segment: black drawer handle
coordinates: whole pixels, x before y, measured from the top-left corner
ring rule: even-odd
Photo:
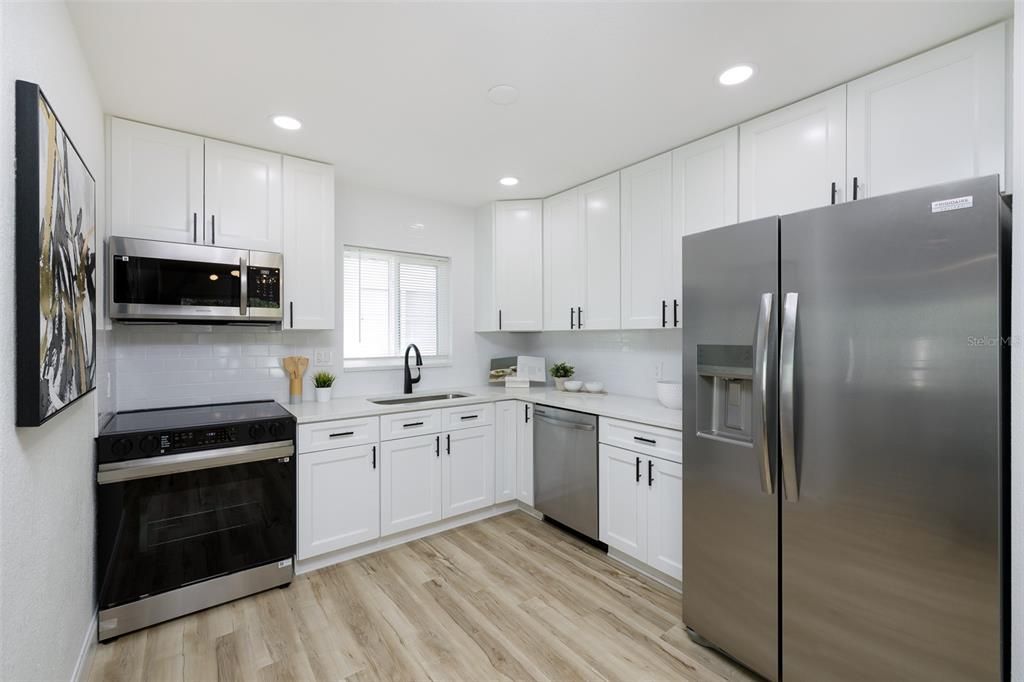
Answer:
[[[345,431],[347,432],[343,432],[333,433],[329,435],[329,438],[334,438],[339,437],[350,436],[354,434],[354,432],[352,431]]]
[[[404,428],[414,427],[419,426],[423,426],[424,422],[420,421],[421,422],[416,422],[404,424],[403,427]]]
[[[651,445],[655,445],[657,440],[642,437],[638,436],[634,436],[634,440],[640,442]]]
[[[473,414],[475,415],[470,415],[459,417],[462,421],[475,419],[479,417],[479,415]]]

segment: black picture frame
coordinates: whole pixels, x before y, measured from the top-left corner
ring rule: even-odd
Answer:
[[[16,81],[15,122],[15,225],[16,427],[40,426],[96,389],[96,232],[96,180],[38,84],[20,80]],[[40,191],[40,174],[54,171],[49,196]],[[50,121],[46,130],[41,130],[40,117]],[[46,167],[41,168],[41,157],[49,159]],[[47,147],[41,147],[45,133]]]

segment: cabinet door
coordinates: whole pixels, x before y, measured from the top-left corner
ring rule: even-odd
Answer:
[[[519,401],[519,417],[517,421],[516,455],[517,463],[516,483],[517,487],[517,499],[530,506],[534,505],[534,487],[533,456],[534,452],[533,441],[533,404]]]
[[[203,178],[204,150],[202,137],[114,118],[110,122],[110,165],[111,235],[176,242],[203,243]]]
[[[740,125],[739,178],[739,217],[741,221],[795,212],[829,204],[832,200],[832,182],[836,188],[836,202],[847,200],[844,194],[846,167],[846,86],[844,85]]]
[[[500,401],[495,404],[494,438],[495,442],[495,503],[516,499],[517,437],[518,425],[517,421],[523,418],[524,404],[517,401]]]
[[[334,204],[334,170],[332,166],[284,156],[283,163],[284,295],[286,303],[283,327],[287,329],[333,329],[335,324],[335,227]]]
[[[647,467],[645,471],[647,486],[647,555],[646,562],[652,567],[677,579],[682,580],[682,465],[651,457],[641,464]]]
[[[957,180],[998,173],[1002,184],[1005,167],[1006,112],[1006,24],[999,24],[851,82],[848,86],[848,197],[852,198],[854,178],[857,182],[857,199]]]
[[[282,157],[278,154],[218,141],[205,140],[205,171],[206,243],[225,247],[282,252]]]
[[[646,458],[634,452],[602,444],[599,447],[599,503],[600,539],[610,546],[641,561],[647,561],[647,485],[645,475]]]
[[[378,444],[372,444],[300,454],[298,462],[299,479],[298,484],[299,519],[298,528],[298,558],[303,559],[377,538],[380,534]]]
[[[585,275],[583,282],[585,294],[582,305],[583,310],[576,323],[580,329],[620,329],[620,242],[621,238],[620,221],[620,173],[615,173],[582,185],[578,190],[582,228],[585,247],[580,251],[585,253]]]
[[[493,505],[495,500],[495,479],[494,466],[495,450],[493,425],[444,433],[442,437],[442,482],[443,517],[447,518]]]
[[[441,436],[436,434],[402,439],[382,443],[380,467],[381,473],[381,535],[385,536],[442,519],[441,450]]]
[[[576,188],[543,200],[543,210],[544,330],[567,330],[577,328],[577,308],[584,306],[585,243],[580,214],[579,193]]]
[[[543,325],[542,252],[542,204],[540,200],[497,202],[495,207],[494,248],[495,298],[499,314],[499,329],[507,331],[540,331]]]
[[[621,325],[623,329],[660,328],[664,326],[663,308],[667,304],[665,294],[667,275],[664,271],[666,260],[664,253],[666,236],[671,230],[671,198],[672,192],[671,153],[666,153],[621,171]]]

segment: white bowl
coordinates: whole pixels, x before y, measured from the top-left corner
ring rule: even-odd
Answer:
[[[667,381],[659,381],[656,385],[657,398],[662,405],[668,408],[678,410],[682,408],[682,386],[681,382]]]
[[[587,392],[596,393],[603,391],[604,387],[603,382],[597,381],[589,381],[584,383],[584,387]]]
[[[583,386],[583,382],[578,380],[566,380],[563,385],[566,391],[573,392],[578,392]]]

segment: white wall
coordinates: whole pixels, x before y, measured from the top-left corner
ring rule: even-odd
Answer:
[[[0,3],[0,158],[3,164],[0,187],[0,259],[4,295],[0,297],[0,356],[6,365],[0,375],[0,587],[0,680],[70,680],[84,644],[96,635],[90,628],[93,613],[94,479],[93,439],[96,427],[97,395],[91,394],[41,428],[14,429],[14,250],[14,80],[23,79],[39,83],[98,181],[98,221],[103,222],[104,141],[102,109],[63,3]]]
[[[509,334],[483,335],[473,334],[474,278],[473,240],[474,216],[473,210],[359,186],[339,179],[336,188],[337,262],[336,273],[336,331],[325,332],[277,331],[243,328],[179,326],[115,326],[114,332],[118,371],[117,405],[119,410],[221,401],[269,398],[287,402],[287,380],[280,368],[280,357],[303,354],[312,360],[316,349],[332,349],[334,364],[327,369],[337,374],[334,396],[398,393],[402,391],[402,369],[342,372],[342,252],[345,244],[447,256],[451,259],[452,312],[452,366],[424,368],[417,391],[476,385],[485,382],[490,357],[514,354],[522,342]],[[306,373],[306,400],[313,400],[311,378],[313,367]],[[413,223],[422,223],[426,229],[411,230]]]

